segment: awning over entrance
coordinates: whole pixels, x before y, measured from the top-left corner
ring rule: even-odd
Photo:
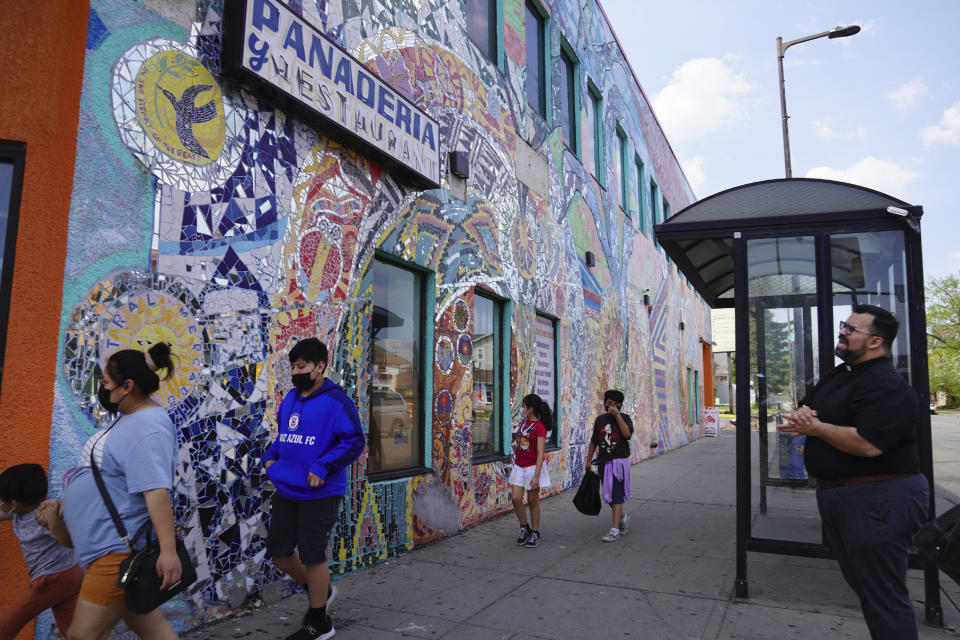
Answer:
[[[922,214],[922,208],[862,186],[826,180],[797,178],[764,181],[743,185],[718,193],[696,202],[655,227],[656,239],[711,307],[733,307],[734,273],[732,243],[735,234],[747,230],[760,231],[766,228],[773,231],[785,224],[795,225],[828,226],[836,230],[879,217],[901,217],[907,227],[917,229],[916,221]]]

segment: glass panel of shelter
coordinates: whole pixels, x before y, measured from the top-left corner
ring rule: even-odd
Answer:
[[[823,539],[815,495],[815,480],[808,478],[803,463],[803,437],[792,438],[775,431],[783,415],[795,409],[823,374],[841,361],[821,362],[821,332],[831,329],[822,339],[834,344],[838,320],[846,320],[856,304],[873,304],[892,311],[901,322],[898,338],[893,343],[891,355],[896,368],[910,382],[912,357],[910,353],[906,249],[902,230],[823,234],[820,241],[828,243],[829,263],[820,262],[821,268],[829,267],[830,318],[819,318],[817,302],[825,279],[818,267],[817,239],[814,235],[750,239],[747,243],[749,328],[750,342],[751,426],[756,432],[756,465],[751,476],[756,479],[751,521],[751,537],[788,542],[821,543]]]
[[[782,422],[782,415],[793,410],[812,387],[819,374],[819,329],[817,309],[817,263],[816,242],[813,236],[751,239],[747,244],[750,344],[751,416],[752,428],[757,430],[757,473],[752,475],[758,482],[751,526],[753,537],[813,543],[821,543],[821,529],[814,492],[807,489],[809,485],[803,463],[803,437],[791,438],[778,432],[775,427]]]
[[[909,293],[906,283],[906,253],[902,231],[876,231],[856,234],[835,234],[830,237],[830,245],[832,277],[832,296],[834,323],[847,319],[856,304],[870,304],[879,306],[894,313],[900,322],[898,337],[893,343],[891,354],[894,365],[907,381],[911,383],[911,360],[909,334]]]

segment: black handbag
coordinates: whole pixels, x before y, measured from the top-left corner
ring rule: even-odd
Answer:
[[[118,580],[120,585],[124,590],[127,609],[133,613],[142,615],[149,613],[191,585],[198,577],[192,560],[182,540],[177,537],[176,544],[176,552],[180,561],[182,571],[180,580],[165,589],[161,589],[163,578],[156,573],[156,565],[160,552],[159,542],[154,533],[152,521],[148,517],[131,539],[108,492],[94,458],[95,446],[91,448],[90,458],[93,475],[98,489],[121,539],[130,550],[130,555],[120,564]],[[143,535],[143,546],[138,548],[136,542]],[[104,433],[105,434],[116,424],[116,420]]]
[[[945,512],[935,519],[922,526],[913,536],[913,543],[922,557],[930,563],[936,564],[939,568],[960,585],[960,504]]]
[[[600,494],[600,479],[597,473],[588,468],[585,473],[573,501],[578,511],[586,515],[599,515],[602,509],[602,502]]]

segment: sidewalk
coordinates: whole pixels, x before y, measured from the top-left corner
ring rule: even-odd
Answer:
[[[608,510],[597,517],[582,516],[571,505],[572,490],[542,502],[542,546],[532,549],[515,547],[516,517],[504,516],[386,563],[337,580],[340,595],[332,609],[338,639],[448,638],[460,640],[613,638],[704,639],[868,638],[858,605],[833,561],[748,553],[749,604],[731,601],[735,574],[735,528],[734,431],[724,430],[719,438],[707,438],[632,467],[632,497],[625,509],[632,517],[629,533],[619,541],[607,544],[599,540],[610,524]],[[227,620],[183,636],[191,639],[282,638],[295,631],[307,604],[303,594],[257,609],[249,616]],[[918,619],[922,621],[923,574],[912,570],[910,584]],[[946,640],[960,635],[920,625],[920,637]],[[960,623],[960,615],[944,597],[943,608],[947,623]],[[942,573],[942,586],[960,603],[960,587]]]

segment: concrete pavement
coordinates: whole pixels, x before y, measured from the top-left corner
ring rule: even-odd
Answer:
[[[514,546],[517,524],[514,515],[504,516],[386,563],[338,579],[339,597],[332,610],[339,639],[439,638],[483,639],[631,637],[667,639],[710,638],[774,639],[793,638],[868,638],[858,605],[833,561],[748,553],[749,603],[735,603],[732,598],[735,569],[734,431],[724,430],[719,438],[708,438],[632,467],[633,496],[625,508],[632,517],[629,535],[612,544],[599,541],[609,525],[609,511],[596,518],[580,515],[571,504],[572,490],[542,502],[543,545],[533,550]],[[301,594],[195,631],[184,637],[193,639],[282,638],[295,631],[307,603]],[[934,416],[934,442],[950,441],[934,459],[947,484],[938,493],[938,507],[948,508],[960,492],[955,460],[960,459],[960,416]],[[769,496],[770,512],[803,517],[811,491],[791,491],[794,496]],[[923,574],[912,570],[910,584],[918,617],[922,622]],[[920,638],[958,638],[954,632],[921,626]],[[960,613],[944,597],[943,608],[947,623],[960,623]],[[959,604],[960,587],[942,574],[942,585]]]

